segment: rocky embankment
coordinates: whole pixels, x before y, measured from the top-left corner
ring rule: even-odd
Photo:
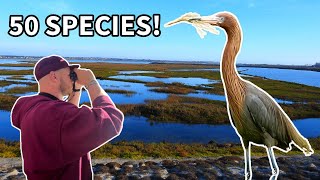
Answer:
[[[175,160],[169,159],[155,159],[134,161],[122,159],[94,159],[93,162],[94,180],[115,179],[188,179],[244,179],[244,162],[242,157],[234,156],[229,156],[229,157],[194,159]],[[277,161],[280,169],[280,174],[278,179],[297,179],[301,180],[306,179],[320,180],[320,155],[314,155],[310,157],[298,156],[277,157]],[[21,166],[21,159],[15,158],[2,158],[0,161],[0,180],[4,179],[13,180],[11,179],[20,180],[25,179]],[[252,158],[253,179],[269,179],[271,172],[268,159],[267,157]]]

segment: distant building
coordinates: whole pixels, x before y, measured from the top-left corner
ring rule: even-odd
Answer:
[[[314,67],[320,67],[320,63],[315,63]]]

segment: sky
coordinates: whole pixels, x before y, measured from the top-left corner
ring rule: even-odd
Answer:
[[[0,55],[46,56],[52,54],[58,54],[64,56],[70,56],[124,58],[166,60],[210,61],[219,63],[226,39],[224,31],[220,29],[220,35],[209,34],[204,39],[200,38],[193,27],[187,24],[181,24],[165,29],[164,24],[188,12],[196,12],[202,15],[210,15],[222,11],[230,11],[238,17],[243,31],[243,39],[241,51],[237,58],[237,63],[271,64],[308,65],[320,62],[320,19],[320,1],[306,0],[284,0],[280,1],[272,0],[245,0],[241,1],[227,0],[174,0],[170,1],[130,0],[121,0],[95,1],[73,0],[68,1],[62,0],[51,1],[37,0],[19,0],[6,1],[2,0],[0,8]],[[49,37],[44,34],[46,28],[45,19],[49,14],[72,14],[76,16],[80,14],[92,14],[96,17],[102,14],[133,14],[137,16],[141,14],[160,14],[161,18],[160,25],[161,34],[158,38],[153,36],[143,37],[78,37],[78,30],[72,31],[69,37]],[[23,35],[19,37],[12,37],[8,35],[10,15],[25,15],[37,15],[40,22],[40,33],[34,37]]]

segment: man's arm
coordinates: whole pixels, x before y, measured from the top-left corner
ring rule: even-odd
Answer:
[[[77,83],[84,85],[88,92],[90,97],[91,103],[98,97],[103,95],[107,95],[107,94],[101,87],[95,77],[95,76],[91,70],[87,69],[80,68],[74,70],[78,77],[78,79]]]
[[[71,98],[67,101],[70,103],[75,105],[75,106],[79,107],[80,99],[82,90],[81,87],[83,86],[80,86],[77,88],[77,85],[76,87],[77,89],[81,89],[79,90],[81,91],[74,92],[69,96],[72,96],[68,98]]]
[[[98,83],[95,78],[91,70],[83,69],[76,69],[75,71],[78,76],[78,83],[85,86],[90,96],[92,107],[82,106],[79,108],[66,104],[61,107],[65,112],[62,118],[61,131],[61,141],[62,151],[66,159],[75,159],[83,155],[96,148],[120,134],[123,126],[123,121],[124,117],[122,112],[115,106],[111,99]]]
[[[85,106],[81,106],[81,108],[78,108],[68,103],[60,104],[62,105],[57,104],[56,107],[60,107],[64,112],[61,118],[61,129],[60,131],[62,152],[65,160],[74,160],[82,156],[92,150],[107,142],[120,134],[123,126],[123,121],[124,117],[122,112],[116,108],[110,98],[106,95],[107,96],[99,96],[92,102],[93,106],[92,108]]]

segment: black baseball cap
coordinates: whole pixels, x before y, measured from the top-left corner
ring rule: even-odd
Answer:
[[[69,67],[71,69],[78,68],[81,66],[78,64],[69,64],[67,60],[66,61],[63,57],[56,55],[50,55],[52,56],[48,56],[41,59],[37,62],[34,68],[34,74],[35,78],[39,81],[40,79],[48,74],[52,71],[56,71],[63,68]]]

